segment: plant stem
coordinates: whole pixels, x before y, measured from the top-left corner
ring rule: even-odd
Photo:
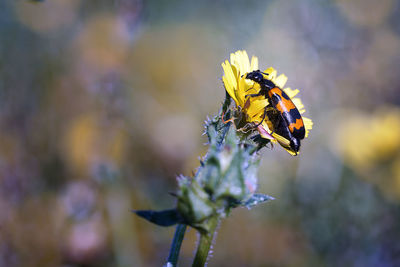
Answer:
[[[215,217],[210,218],[209,225],[210,229],[209,229],[208,233],[201,233],[200,238],[200,239],[195,257],[193,262],[192,267],[201,267],[205,266],[213,240],[215,234],[219,219],[217,216],[213,216]]]
[[[177,266],[178,259],[181,246],[185,233],[186,229],[186,225],[184,224],[178,224],[175,231],[174,237],[172,242],[170,251],[167,262],[167,266]]]

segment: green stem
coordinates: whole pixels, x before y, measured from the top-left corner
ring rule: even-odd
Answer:
[[[167,266],[177,266],[178,259],[181,246],[185,233],[186,229],[186,225],[184,224],[178,224],[176,228],[173,240],[171,246],[170,252],[168,258]]]
[[[211,246],[211,245],[213,241],[214,234],[215,234],[219,219],[217,216],[215,216],[209,219],[209,229],[208,233],[201,233],[200,238],[199,244],[198,245],[196,254],[193,262],[192,267],[201,267],[205,266]]]

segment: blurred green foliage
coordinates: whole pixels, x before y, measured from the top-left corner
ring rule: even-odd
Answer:
[[[221,80],[221,64],[234,50],[243,49],[259,57],[261,68],[272,66],[289,77],[287,86],[301,89],[300,96],[315,124],[310,137],[303,142],[300,156],[293,158],[280,148],[264,149],[260,174],[260,191],[274,196],[277,200],[251,210],[235,210],[230,219],[222,222],[209,266],[400,266],[399,224],[400,168],[399,135],[397,117],[400,101],[400,21],[398,15],[400,4],[398,0],[314,1],[206,1],[202,2],[121,0],[111,1],[51,0],[39,2],[4,0],[0,5],[0,266],[160,266],[168,252],[174,229],[160,229],[132,215],[130,209],[163,209],[174,206],[175,199],[167,193],[176,191],[176,174],[188,175],[198,167],[198,156],[204,154],[202,123],[208,114],[216,114],[225,94]],[[195,235],[193,230],[186,238],[181,256],[181,266],[188,265],[193,255]]]

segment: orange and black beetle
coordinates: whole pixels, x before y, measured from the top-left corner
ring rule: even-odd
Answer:
[[[246,78],[258,83],[261,89],[257,94],[250,94],[249,97],[263,96],[267,98],[270,104],[265,108],[264,112],[263,119],[260,123],[260,125],[267,115],[269,120],[273,124],[274,132],[290,141],[290,148],[296,155],[300,148],[300,140],[304,139],[305,135],[305,129],[303,120],[301,114],[287,94],[280,88],[275,85],[272,81],[265,79],[263,73],[259,70],[250,72],[246,76]],[[270,108],[270,107],[272,107],[272,112]]]

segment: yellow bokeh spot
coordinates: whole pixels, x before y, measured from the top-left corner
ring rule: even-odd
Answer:
[[[336,145],[349,163],[357,169],[362,170],[368,169],[379,163],[396,155],[400,148],[400,110],[394,107],[390,108],[387,107],[370,114],[360,114],[355,111],[348,110],[344,112],[349,116],[337,127],[336,140]]]
[[[344,110],[342,114],[338,114],[342,117],[346,116],[343,122],[337,127],[335,147],[340,153],[347,165],[351,167],[361,178],[377,186],[389,200],[400,201],[400,111],[399,107],[387,106],[366,114],[355,110]]]
[[[117,125],[108,125],[109,121],[104,122],[94,113],[87,113],[79,116],[75,119],[67,126],[63,140],[63,150],[67,161],[71,169],[80,174],[87,174],[93,164],[102,163],[108,163],[114,166],[118,166],[123,160],[126,152],[127,136],[124,130]]]
[[[76,40],[76,47],[81,60],[88,65],[94,68],[104,69],[108,70],[122,67],[126,59],[129,47],[129,36],[130,36],[125,24],[115,16],[106,14],[102,14],[94,17],[87,23],[79,34]]]
[[[66,130],[64,140],[64,151],[68,161],[72,167],[77,169],[81,171],[85,170],[89,164],[91,156],[94,151],[95,147],[95,140],[97,137],[98,133],[95,126],[95,118],[90,115],[84,115],[79,117],[72,121],[72,122]]]

